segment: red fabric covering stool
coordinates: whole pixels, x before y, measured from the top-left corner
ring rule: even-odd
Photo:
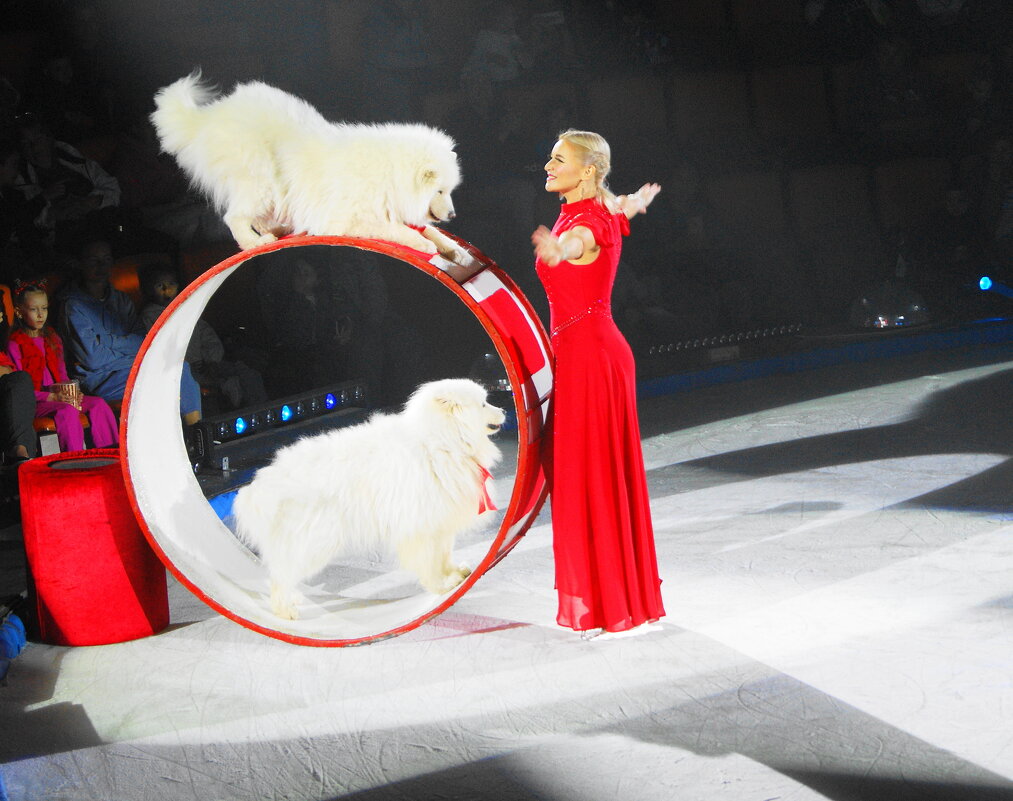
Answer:
[[[58,645],[81,646],[121,642],[154,634],[168,625],[169,617],[165,568],[143,536],[127,498],[118,449],[97,449],[56,454],[24,463],[19,471],[22,524],[29,573],[30,601],[37,623],[34,633],[41,642]]]

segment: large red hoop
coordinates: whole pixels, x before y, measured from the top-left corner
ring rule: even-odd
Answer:
[[[201,275],[172,302],[146,336],[132,369],[123,401],[121,417],[121,450],[127,494],[144,536],[173,575],[213,609],[252,630],[295,644],[332,647],[364,644],[410,631],[454,604],[523,537],[545,501],[547,490],[541,464],[541,443],[553,382],[550,342],[534,310],[513,281],[487,257],[465,241],[457,240],[477,262],[465,274],[445,260],[391,242],[347,237],[294,236],[234,255]],[[456,295],[484,327],[504,365],[509,378],[518,420],[518,456],[514,487],[502,521],[489,550],[464,583],[442,597],[425,594],[393,602],[386,615],[357,610],[355,620],[335,618],[329,631],[313,630],[301,623],[276,619],[261,600],[267,593],[267,576],[254,556],[236,540],[207,503],[188,461],[178,415],[178,388],[186,345],[207,302],[228,276],[253,258],[276,250],[314,245],[355,248],[389,256],[425,272]]]

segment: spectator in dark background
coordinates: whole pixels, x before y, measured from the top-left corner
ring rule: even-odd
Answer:
[[[55,249],[73,253],[75,244],[87,230],[101,230],[116,256],[142,252],[165,252],[175,256],[178,252],[178,244],[172,237],[141,225],[138,216],[120,207],[121,193],[119,182],[94,160],[87,158],[69,144],[55,140],[43,120],[30,112],[17,118],[23,158],[23,172],[19,179],[19,187],[28,200],[43,197],[48,204],[37,222],[43,237],[52,242]]]
[[[195,380],[204,388],[212,390],[224,399],[226,408],[231,409],[266,401],[267,395],[261,374],[241,361],[227,360],[224,345],[212,326],[205,319],[198,319],[186,351],[185,360]],[[179,278],[168,261],[147,263],[139,271],[140,289],[147,302],[139,313],[139,325],[145,332],[149,330],[168,305],[176,296],[180,287]]]
[[[11,85],[32,95],[32,64],[45,55],[67,54],[74,79],[99,88],[101,113],[119,136],[126,113],[141,120],[155,88],[215,52],[208,76],[223,82],[254,76],[297,90],[300,85],[334,111],[360,89],[362,119],[418,119],[427,92],[435,107],[450,105],[459,82],[465,99],[436,121],[459,141],[465,182],[460,189],[460,216],[452,228],[500,261],[539,304],[529,260],[519,250],[531,221],[552,213],[522,164],[540,165],[548,148],[528,120],[557,112],[550,134],[569,127],[602,127],[600,100],[641,78],[661,85],[672,129],[658,132],[660,170],[670,170],[682,160],[693,162],[709,179],[741,170],[773,170],[789,188],[798,169],[848,164],[869,167],[872,183],[880,161],[917,155],[961,161],[958,173],[983,232],[987,259],[998,264],[1009,240],[1008,188],[990,153],[996,134],[1008,133],[1010,76],[1013,72],[1013,49],[1006,34],[1013,4],[992,0],[934,3],[915,0],[815,0],[795,3],[796,28],[805,40],[805,21],[822,32],[825,48],[756,49],[750,39],[765,28],[761,13],[747,3],[673,4],[650,0],[516,0],[506,5],[457,4],[453,38],[441,37],[447,6],[399,0],[360,4],[347,16],[341,5],[315,0],[297,23],[275,32],[262,3],[243,4],[231,51],[217,51],[207,26],[228,16],[214,4],[185,3],[183,12],[140,13],[119,3],[40,0],[49,21],[36,23],[28,70],[11,71]],[[686,246],[687,217],[680,217],[675,237],[655,236],[646,228],[628,250],[638,269],[626,272],[633,298],[652,285],[664,294],[663,305],[693,332],[696,318],[728,319],[728,307],[750,318],[813,305],[803,287],[823,286],[812,320],[835,320],[831,307],[846,308],[846,290],[809,274],[827,250],[822,241],[803,241],[793,226],[790,195],[770,198],[785,209],[785,246],[773,253],[745,219],[705,247]],[[207,221],[221,222],[189,205],[185,187],[167,172],[149,137],[135,127],[101,166],[120,180],[122,220],[142,229],[157,229],[185,246],[216,238]],[[822,81],[831,131],[823,148],[764,151],[757,127],[781,103],[790,104],[793,80],[813,99],[821,96],[811,83]],[[323,66],[310,77],[296,77],[293,64],[326,62],[315,54],[335,46],[356,49],[356,57],[332,52],[333,61],[362,68],[350,75]],[[753,77],[770,68],[786,70],[785,97],[770,99]],[[731,146],[715,146],[725,135],[721,122],[745,104],[750,109]],[[115,253],[172,249],[136,235],[128,244],[112,238]],[[181,20],[180,28],[157,43],[148,20]],[[709,102],[714,100],[714,121],[682,124]],[[594,83],[595,101],[572,106],[572,94]],[[151,56],[135,71],[121,69],[147,47]],[[884,224],[874,204],[869,210],[876,242]],[[855,269],[880,270],[861,254],[854,253]],[[687,63],[684,48],[707,41],[718,47],[699,49]],[[791,7],[770,6],[792,29]],[[908,209],[922,231],[925,203]],[[786,274],[801,280],[781,280],[782,292],[769,292],[770,282]],[[614,136],[617,151],[637,145],[621,134]],[[578,71],[571,69],[584,53],[596,58]],[[705,213],[702,232],[711,238],[715,230]],[[113,97],[138,99],[132,104],[110,104]],[[682,240],[686,257],[680,259],[674,240]],[[354,34],[339,26],[364,22]],[[529,84],[536,71],[550,81]],[[713,290],[717,273],[727,289]],[[671,181],[662,205],[677,189]]]
[[[36,223],[44,213],[48,205],[44,196],[40,195],[30,198],[23,192],[18,178],[21,161],[19,141],[13,136],[0,136],[0,251],[9,255],[13,249],[22,257],[44,253],[44,228]],[[9,284],[13,276],[3,275],[0,279]]]
[[[153,127],[144,114],[135,118],[119,138],[119,144],[112,158],[109,171],[118,180],[121,190],[121,207],[137,216],[143,228],[156,230],[169,237],[180,247],[209,242],[232,241],[232,235],[215,209],[198,193],[191,191],[189,182],[172,157],[162,152]]]
[[[90,226],[106,221],[114,214],[120,199],[119,183],[97,163],[85,157],[69,144],[55,140],[43,119],[31,113],[18,117],[18,128],[23,158],[23,172],[19,179],[19,187],[29,201],[44,199],[47,206],[36,222],[43,237],[52,241],[57,248],[68,249],[77,236]]]
[[[26,88],[23,104],[25,108],[34,110],[57,140],[71,144],[78,144],[87,138],[109,130],[109,121],[99,105],[97,91],[84,80],[76,69],[70,53],[57,52],[46,60],[40,73],[31,80]]]
[[[79,253],[79,276],[62,291],[60,319],[71,365],[71,376],[80,380],[83,391],[110,400],[119,400],[123,396],[131,367],[142,342],[142,337],[135,332],[137,310],[128,296],[111,286],[110,277],[113,260],[109,243],[99,235],[84,235]]]
[[[110,284],[110,273],[113,262],[111,248],[102,235],[91,232],[81,237],[79,252],[79,276],[62,291],[60,317],[71,366],[70,377],[79,379],[83,390],[109,401],[119,401],[123,396],[130,371],[143,340],[138,330],[138,313],[131,299]],[[185,362],[180,387],[180,411],[184,423],[193,424],[201,419],[201,400],[199,387]]]

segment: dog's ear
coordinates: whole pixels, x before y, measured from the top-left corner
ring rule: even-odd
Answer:
[[[435,395],[434,402],[440,410],[449,415],[456,415],[462,407],[459,401],[451,395]]]
[[[436,184],[438,174],[436,170],[428,166],[420,169],[418,176],[418,181],[420,186],[431,186]]]

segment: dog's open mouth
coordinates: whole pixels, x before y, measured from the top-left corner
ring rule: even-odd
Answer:
[[[431,223],[438,224],[450,222],[456,216],[453,211],[442,214],[435,212],[431,206],[428,210],[428,216]]]
[[[495,434],[499,432],[502,428],[502,424],[487,424],[486,428],[490,436]]]

